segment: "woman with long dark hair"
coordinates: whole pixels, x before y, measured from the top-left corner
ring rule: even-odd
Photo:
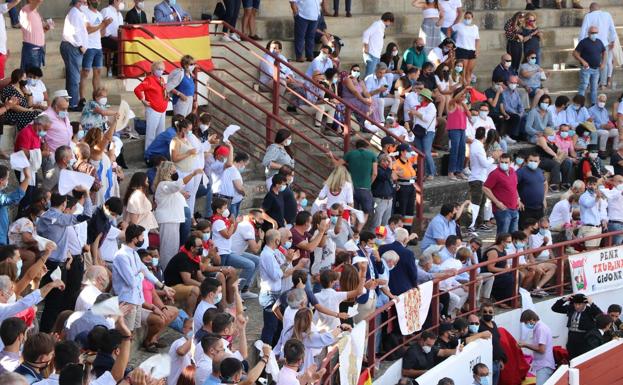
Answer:
[[[149,231],[158,228],[158,223],[152,211],[153,207],[151,202],[148,197],[149,191],[149,184],[146,172],[135,172],[132,177],[127,188],[123,201],[125,209],[124,220],[129,224],[136,224],[145,228],[144,239],[145,241],[140,248],[145,248],[149,247]]]
[[[523,50],[523,45],[524,37],[521,33],[524,23],[524,12],[520,11],[514,14],[509,20],[507,20],[504,27],[504,31],[507,42],[506,47],[506,51],[511,57],[511,67],[516,71],[518,71],[522,56]]]
[[[277,132],[273,143],[268,146],[262,161],[263,166],[266,168],[266,186],[269,191],[272,184],[272,177],[278,173],[282,166],[286,165],[294,168],[295,161],[291,155],[291,151],[288,147],[292,144],[292,133],[286,129],[279,129]]]
[[[507,260],[500,260],[512,251],[512,239],[511,234],[505,233],[501,233],[496,236],[495,244],[486,250],[484,253],[485,260],[489,262],[487,268],[489,272],[496,274],[494,280],[492,293],[496,301],[505,301],[497,305],[508,310],[511,306],[506,303],[512,296],[515,291],[515,271],[508,271],[507,264]]]

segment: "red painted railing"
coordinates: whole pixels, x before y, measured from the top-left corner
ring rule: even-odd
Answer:
[[[566,263],[567,259],[566,248],[581,245],[587,240],[602,239],[602,247],[609,247],[612,243],[612,238],[619,235],[623,235],[623,231],[616,231],[583,238],[561,242],[551,245],[529,250],[499,258],[499,261],[511,261],[511,267],[502,272],[494,273],[493,276],[513,272],[515,276],[514,295],[502,301],[494,302],[495,305],[510,301],[512,309],[519,308],[519,286],[518,273],[520,257],[529,254],[538,255],[545,250],[550,251],[551,258],[547,261],[536,262],[522,265],[520,267],[537,265],[546,262],[552,262],[556,264],[557,270],[552,284],[544,286],[543,289],[555,296],[562,296],[570,282],[565,281]],[[368,325],[366,349],[362,370],[369,369],[373,377],[381,361],[385,360],[391,355],[403,348],[415,340],[416,335],[404,336],[402,344],[379,356],[376,355],[377,348],[375,335],[383,328],[397,320],[396,312],[389,312],[396,305],[392,300],[385,305],[377,309],[366,318]],[[489,262],[484,262],[459,270],[457,274],[466,272],[470,275],[469,281],[451,290],[465,289],[469,294],[467,303],[468,311],[458,315],[464,317],[478,311],[476,304],[477,296],[476,289],[478,282],[478,270],[489,265]],[[426,321],[430,326],[429,330],[436,330],[441,321],[439,309],[440,297],[444,292],[439,289],[439,283],[448,277],[433,280],[433,293],[430,308],[431,319]],[[325,368],[327,372],[323,380],[323,385],[333,385],[334,378],[333,374],[338,372],[339,364],[336,359],[337,350],[336,346],[332,346],[322,362],[321,368]],[[381,314],[386,314],[385,320],[377,325],[377,317]]]
[[[221,129],[230,124],[237,124],[242,128],[232,139],[234,145],[249,152],[254,159],[261,161],[266,145],[272,143],[276,130],[285,128],[292,132],[294,139],[290,149],[296,162],[296,170],[299,187],[315,196],[322,187],[324,181],[333,168],[333,164],[329,158],[330,153],[339,156],[349,151],[352,139],[362,139],[370,143],[371,135],[358,132],[353,129],[352,112],[364,117],[386,135],[392,135],[399,143],[403,140],[389,133],[382,125],[367,118],[365,114],[328,89],[323,88],[323,92],[345,108],[345,122],[336,122],[343,132],[341,136],[331,136],[314,126],[314,116],[318,108],[313,105],[310,113],[299,109],[297,114],[288,112],[286,106],[282,104],[280,88],[285,86],[279,82],[279,66],[287,67],[304,83],[313,81],[294,66],[273,55],[274,61],[273,87],[271,92],[258,92],[259,78],[259,65],[266,55],[272,55],[255,41],[221,21],[204,22],[166,23],[173,26],[202,23],[210,23],[212,38],[212,59],[215,68],[208,72],[201,68],[195,70],[207,72],[209,76],[209,82],[196,81],[208,89],[208,96],[198,93],[195,97],[208,102],[213,114]],[[418,154],[417,161],[416,208],[414,223],[417,227],[422,223],[423,207],[424,155],[415,149]],[[218,38],[224,34],[215,30],[218,25],[225,26],[240,36],[243,41],[222,43]],[[123,37],[119,42],[119,56],[122,60],[125,53],[132,53],[147,59],[141,52],[124,52],[123,47]],[[140,25],[125,25],[120,28],[137,28],[157,39],[152,33]],[[157,56],[163,57],[139,40],[131,40]],[[304,100],[297,90],[285,85],[290,93]],[[170,47],[167,43],[161,40],[165,46]]]

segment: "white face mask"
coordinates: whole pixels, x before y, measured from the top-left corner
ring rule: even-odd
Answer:
[[[138,2],[137,5],[138,9],[143,10],[144,8],[144,1],[140,1],[142,2]]]
[[[284,146],[290,146],[292,142],[293,141],[289,138],[284,142]]]
[[[618,185],[617,184],[616,189],[619,191],[623,191],[623,183]]]
[[[125,8],[125,3],[122,2],[118,4],[118,9],[119,11],[123,11]]]
[[[107,104],[107,99],[106,97],[102,97],[97,100],[97,102],[102,106],[106,106]]]
[[[511,83],[510,85],[509,83],[509,87],[511,90],[515,90],[517,88],[517,84],[513,83]]]
[[[199,127],[202,133],[203,132],[204,132],[208,130],[209,129],[209,125],[204,124],[200,124]]]
[[[194,65],[193,63],[192,65],[190,65],[188,69],[189,69],[189,73],[190,71],[191,73],[194,72],[194,71],[196,67],[195,63]]]
[[[432,348],[431,346],[426,345],[422,347],[423,352],[427,354],[431,352]]]
[[[223,217],[227,218],[230,216],[230,212],[229,209],[225,209],[222,214]]]
[[[599,108],[604,108],[606,104],[605,102],[598,102],[597,104]]]

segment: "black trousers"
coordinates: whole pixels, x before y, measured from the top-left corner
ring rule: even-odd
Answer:
[[[552,185],[559,185],[561,182],[561,167],[560,163],[552,159],[547,158],[543,157],[540,161],[539,167],[545,171],[550,173],[550,178],[549,183]]]
[[[584,340],[585,333],[581,332],[577,332],[569,331],[568,334],[568,340],[566,346],[567,350],[569,354],[569,358],[572,359],[582,354],[586,351]]]
[[[503,125],[505,134],[509,135],[512,139],[519,139],[521,118],[518,114],[509,114],[510,118],[507,120],[505,120]]]
[[[539,208],[525,208],[524,210],[520,210],[519,213],[519,230],[523,230],[525,226],[525,222],[528,218],[532,218],[538,220],[540,220],[544,215],[544,211],[543,207]]]
[[[475,226],[480,226],[483,222],[483,216],[484,206],[486,199],[486,197],[482,189],[483,183],[482,181],[471,181],[468,182],[470,193],[470,199],[473,205],[477,205],[480,207],[475,224]]]
[[[412,217],[414,215],[415,205],[415,187],[412,185],[400,185],[398,189],[395,194],[394,205],[394,213],[403,216],[408,216]]]
[[[81,288],[81,284],[84,272],[84,262],[81,255],[75,255],[69,269],[66,269],[65,263],[46,260],[47,274],[42,278],[41,287],[52,281],[50,275],[56,268],[60,266],[62,279],[65,284],[65,291],[54,289],[46,296],[40,324],[40,331],[48,333],[51,332],[59,313],[65,310],[73,310]]]
[[[118,41],[112,37],[108,36],[109,37],[102,37],[101,40],[102,47],[113,52],[112,57],[112,68],[111,70],[114,76],[118,74],[118,57],[117,53],[119,49]],[[103,64],[107,67],[108,63]]]
[[[523,45],[521,42],[513,40],[507,40],[506,52],[510,55],[512,60],[511,67],[516,71],[518,71],[521,62],[523,51]]]

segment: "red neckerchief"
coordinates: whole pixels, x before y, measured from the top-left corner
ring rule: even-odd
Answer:
[[[211,218],[211,222],[214,223],[218,220],[221,220],[225,222],[226,228],[229,228],[230,226],[230,220],[221,215],[217,214],[214,214]]]
[[[194,255],[185,248],[185,246],[180,247],[180,251],[186,254],[189,258],[189,259],[198,264],[200,264],[200,256],[196,255]]]
[[[279,246],[278,249],[284,256],[287,256],[287,248],[286,250],[283,246]]]
[[[416,111],[420,109],[421,108],[427,107],[430,102],[426,101],[427,102],[422,102],[417,106],[415,107]]]

